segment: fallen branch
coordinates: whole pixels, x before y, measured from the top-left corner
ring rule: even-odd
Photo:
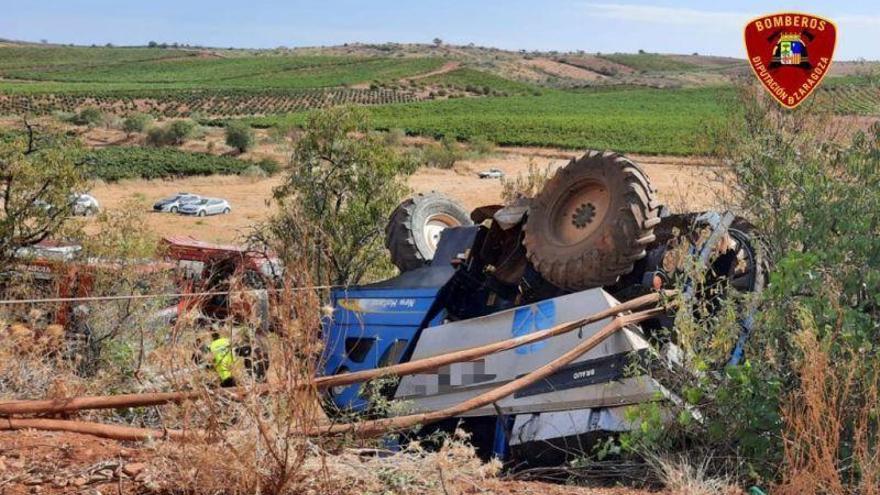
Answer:
[[[604,319],[660,302],[662,294],[648,294],[606,309],[589,316],[540,331],[502,341],[400,364],[357,372],[321,377],[314,380],[314,386],[319,389],[351,384],[389,376],[403,376],[427,372],[452,363],[472,361],[488,355],[512,349],[566,333]],[[77,397],[37,400],[16,400],[0,402],[0,416],[54,414],[93,409],[115,409],[135,407],[143,407],[194,400],[207,396],[205,391],[188,391],[184,392],[164,392]],[[233,399],[239,399],[250,394],[264,394],[284,390],[277,386],[262,385],[252,388],[241,387],[213,390],[212,393],[224,394]],[[673,295],[674,291],[665,291],[664,296]],[[303,388],[312,385],[303,383]]]
[[[11,430],[32,429],[50,431],[61,431],[92,435],[104,438],[126,441],[142,441],[166,438],[177,440],[186,440],[200,436],[198,432],[177,430],[157,430],[115,425],[110,425],[93,422],[36,418],[0,418],[0,430]]]

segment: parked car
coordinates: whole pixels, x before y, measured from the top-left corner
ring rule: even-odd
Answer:
[[[78,193],[70,195],[70,199],[72,207],[71,211],[73,215],[90,216],[95,214],[99,211],[100,207],[99,203],[95,197],[91,195],[83,193]]]
[[[500,178],[504,177],[504,173],[500,170],[496,168],[493,168],[488,170],[479,172],[478,173],[479,178],[483,179],[488,178]]]
[[[180,206],[179,213],[185,215],[193,215],[201,217],[208,215],[227,214],[231,212],[231,207],[227,200],[216,198],[203,198],[198,201]]]
[[[41,209],[50,214],[55,208],[53,205],[46,201],[41,199],[37,199],[32,202],[32,205],[35,207]]]
[[[95,214],[99,211],[100,207],[99,203],[96,198],[88,194],[82,193],[73,193],[69,196],[70,214],[76,216],[89,216]],[[32,202],[32,205],[43,210],[49,214],[53,213],[57,210],[56,206],[42,199],[37,199]]]
[[[153,206],[153,211],[163,212],[178,213],[181,206],[198,202],[202,199],[199,195],[184,192],[180,192],[175,195],[170,197],[164,198],[156,202]]]

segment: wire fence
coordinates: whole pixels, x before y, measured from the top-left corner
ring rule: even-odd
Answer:
[[[188,297],[207,297],[225,295],[256,293],[276,293],[288,291],[293,292],[338,288],[345,287],[340,285],[321,285],[279,289],[252,289],[221,291],[193,292],[117,295],[50,298],[16,299],[0,300],[0,306],[43,304],[54,304],[70,302],[102,302],[112,301]]]

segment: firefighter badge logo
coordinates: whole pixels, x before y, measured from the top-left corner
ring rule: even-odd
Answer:
[[[766,15],[752,20],[745,27],[745,43],[750,66],[761,83],[776,100],[787,108],[795,108],[807,98],[818,86],[830,68],[836,41],[837,29],[832,21],[815,15],[798,13],[780,13]]]

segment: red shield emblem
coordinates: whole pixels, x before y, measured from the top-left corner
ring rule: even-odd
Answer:
[[[766,15],[752,20],[745,27],[745,43],[750,65],[754,72],[765,88],[783,105],[789,108],[794,108],[804,101],[816,88],[829,71],[835,46],[837,30],[832,21],[815,15],[799,13],[780,13]]]

